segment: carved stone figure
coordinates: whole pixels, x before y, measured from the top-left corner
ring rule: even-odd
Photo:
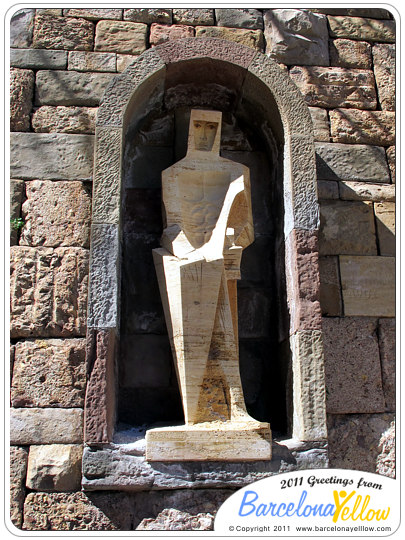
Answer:
[[[185,414],[185,425],[152,429],[147,432],[147,460],[154,461],[219,460],[236,461],[271,459],[271,434],[269,424],[256,421],[247,414],[239,371],[237,299],[236,281],[240,278],[241,251],[254,241],[250,192],[249,168],[220,156],[221,113],[215,111],[191,110],[187,156],[162,173],[162,188],[166,222],[161,242],[162,248],[152,250]]]

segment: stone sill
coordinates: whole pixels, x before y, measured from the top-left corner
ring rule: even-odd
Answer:
[[[117,432],[113,443],[84,448],[82,471],[83,469],[82,487],[85,491],[106,490],[134,491],[155,490],[218,488],[239,488],[261,479],[278,474],[293,471],[328,467],[327,441],[304,442],[291,439],[273,441],[273,457],[271,461],[235,462],[147,462],[145,458],[145,429],[137,428]]]

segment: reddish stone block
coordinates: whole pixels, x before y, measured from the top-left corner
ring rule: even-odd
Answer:
[[[87,345],[86,349],[87,363],[89,378],[85,400],[84,423],[84,440],[89,444],[107,442],[111,442],[113,434],[115,410],[115,377],[114,373],[115,355],[117,348],[117,337],[114,329],[104,330],[89,329],[87,335]]]
[[[150,42],[152,46],[158,45],[170,40],[175,40],[185,38],[190,38],[194,37],[195,33],[195,29],[191,26],[179,25],[164,25],[153,23],[150,30]]]

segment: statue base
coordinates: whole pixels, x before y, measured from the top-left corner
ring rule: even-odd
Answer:
[[[236,462],[266,460],[270,460],[272,455],[270,424],[256,421],[229,421],[227,422],[210,422],[187,425],[165,427],[152,429],[146,432],[146,461],[223,461]]]

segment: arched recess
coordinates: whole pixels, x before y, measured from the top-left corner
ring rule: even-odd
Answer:
[[[318,441],[326,438],[325,390],[322,345],[317,238],[319,219],[317,199],[315,158],[311,119],[301,94],[285,72],[266,55],[235,43],[216,39],[192,38],[173,41],[146,51],[121,74],[115,77],[107,89],[99,109],[96,128],[88,315],[87,354],[88,378],[85,408],[85,441],[89,444],[106,443],[112,440],[114,431],[117,381],[118,376],[116,360],[120,330],[121,243],[122,239],[121,206],[125,135],[152,109],[171,99],[189,84],[196,84],[195,92],[201,91],[201,85],[221,86],[227,89],[227,107],[236,110],[266,138],[273,139],[282,149],[282,168],[283,252],[289,326],[286,330],[291,354],[291,418],[293,438],[303,441]],[[215,109],[222,105],[208,103]]]

